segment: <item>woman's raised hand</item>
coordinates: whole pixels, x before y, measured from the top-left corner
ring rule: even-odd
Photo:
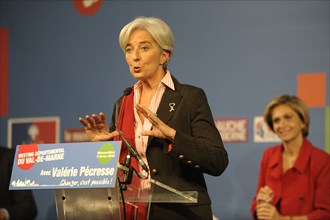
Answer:
[[[142,131],[141,130],[141,135],[146,136],[152,136],[160,138],[165,138],[171,140],[169,141],[173,141],[176,133],[176,131],[172,128],[167,125],[161,120],[157,117],[157,115],[153,113],[147,108],[141,105],[137,104],[136,107],[137,111],[144,115],[145,118],[149,120],[152,125],[152,129],[149,131],[146,130]]]
[[[110,133],[108,130],[106,123],[106,115],[102,112],[101,111],[99,115],[95,114],[92,114],[92,116],[86,115],[84,120],[82,117],[79,117],[79,120],[84,127],[85,128],[85,132],[89,140],[94,142],[97,141],[107,141],[112,139],[119,134],[117,133],[119,132],[115,131]]]

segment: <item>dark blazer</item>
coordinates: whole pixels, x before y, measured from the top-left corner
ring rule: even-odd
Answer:
[[[157,112],[157,116],[164,122],[176,130],[176,134],[173,144],[166,140],[153,137],[149,137],[148,145],[146,154],[152,178],[174,188],[181,191],[198,191],[198,200],[197,204],[190,203],[186,204],[164,204],[154,203],[151,207],[149,219],[195,219],[212,219],[211,203],[204,177],[204,173],[214,176],[218,176],[222,174],[228,165],[228,156],[223,144],[220,134],[215,125],[213,117],[205,94],[203,90],[194,86],[181,84],[173,77],[175,91],[167,87],[164,93]],[[110,130],[114,130],[114,123],[110,123]],[[172,144],[172,150],[168,152],[168,144]]]
[[[11,175],[13,163],[14,161],[15,151],[8,149],[4,147],[0,147],[0,199],[0,208],[5,208],[8,212],[10,216],[10,220],[18,220],[22,219],[27,220],[36,218],[37,213],[37,209],[33,195],[31,190],[8,190],[9,186]]]

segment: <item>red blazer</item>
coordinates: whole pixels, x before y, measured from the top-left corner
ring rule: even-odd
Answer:
[[[282,153],[283,149],[282,145],[272,147],[265,150],[262,160],[257,188],[257,193],[261,187],[268,185],[272,190],[274,194],[274,200],[273,204],[278,207],[280,214],[292,216],[307,215],[308,219],[318,220],[323,219],[330,220],[330,158],[329,154],[314,146],[305,138],[299,155],[294,165],[291,169],[287,170],[285,174],[282,173]],[[256,219],[256,195],[253,199],[251,209],[252,214]]]

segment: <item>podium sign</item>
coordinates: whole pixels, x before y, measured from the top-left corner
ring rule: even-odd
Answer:
[[[135,220],[137,219],[139,206],[136,203],[145,203],[149,214],[151,203],[197,203],[198,192],[194,191],[179,191],[153,179],[149,179],[150,183],[150,187],[145,188],[141,186],[140,181],[146,181],[141,179],[138,175],[133,174],[132,182],[126,185],[126,182],[121,180],[121,177],[129,173],[129,169],[118,163],[120,153],[121,141],[111,141],[107,142],[85,142],[53,144],[38,144],[18,145],[16,149],[15,158],[9,190],[32,189],[54,189],[55,191],[57,216],[59,220],[91,220],[89,219],[102,220],[108,219],[117,220],[124,220],[127,213],[125,211],[126,206],[132,207],[132,213]]]
[[[117,166],[119,159],[121,141],[110,141],[108,142],[95,142],[71,143],[49,144],[38,144],[18,145],[16,149],[15,159],[9,188],[10,190],[31,189],[65,189],[88,188],[115,188],[117,173]]]

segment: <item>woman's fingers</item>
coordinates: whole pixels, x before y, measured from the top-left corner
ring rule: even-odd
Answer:
[[[91,116],[87,115],[86,114],[85,118],[88,122],[89,124],[93,126],[95,124],[94,120]]]
[[[158,118],[156,113],[154,113],[147,108],[144,107],[144,106],[137,104],[136,107],[137,111],[138,111],[144,115],[150,122],[151,124],[156,125],[157,125],[160,119]]]
[[[88,124],[83,118],[79,117],[79,120],[81,124],[85,127],[89,125]]]
[[[106,115],[102,112],[100,112],[100,116],[102,123],[106,124]]]
[[[143,108],[144,107],[138,104],[136,106],[137,111],[138,111],[143,114],[147,119],[148,117],[147,111]]]
[[[79,117],[79,119],[80,123],[84,125],[85,128],[91,128],[104,127],[105,124],[106,126],[106,117],[104,113],[102,112],[101,111],[100,115],[94,114],[91,115],[93,116],[87,115],[86,114],[85,119],[81,117]]]

